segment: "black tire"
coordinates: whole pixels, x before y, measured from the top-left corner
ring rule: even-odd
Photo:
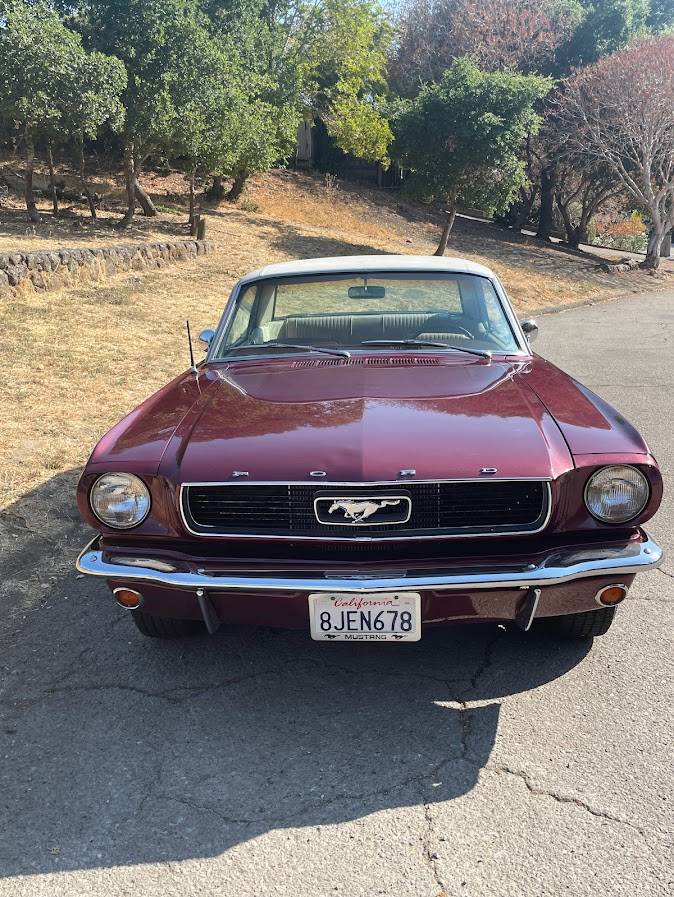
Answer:
[[[169,639],[185,637],[196,635],[204,631],[204,626],[200,621],[151,616],[139,610],[133,610],[131,615],[137,628],[145,637]]]
[[[594,611],[572,614],[550,619],[550,623],[555,633],[565,638],[572,639],[587,639],[603,635],[610,629],[616,613],[616,607],[605,607]]]

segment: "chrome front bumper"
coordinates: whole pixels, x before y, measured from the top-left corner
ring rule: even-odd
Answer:
[[[366,592],[410,590],[466,590],[508,588],[522,588],[563,584],[578,579],[601,576],[623,576],[657,568],[663,560],[663,549],[643,530],[640,541],[636,539],[622,545],[592,545],[585,549],[571,548],[553,550],[535,563],[508,567],[459,567],[427,571],[407,571],[395,574],[357,572],[352,575],[335,572],[296,576],[287,573],[209,572],[178,561],[174,563],[161,559],[120,553],[104,555],[98,536],[81,552],[76,564],[77,572],[116,581],[146,582],[175,589],[195,589],[247,591]]]

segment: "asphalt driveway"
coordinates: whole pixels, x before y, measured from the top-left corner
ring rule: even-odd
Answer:
[[[611,633],[590,647],[507,633],[499,628],[465,628],[433,633],[416,645],[315,645],[306,634],[244,629],[187,642],[157,643],[142,639],[100,584],[69,575],[51,585],[47,599],[16,609],[7,595],[0,645],[0,895],[34,897],[105,895],[249,897],[356,895],[514,897],[549,895],[672,895],[674,888],[674,508],[671,488],[651,529],[670,551],[663,569],[639,578]],[[662,464],[667,485],[674,481],[674,292],[582,308],[542,318],[539,350],[614,403],[642,430]]]

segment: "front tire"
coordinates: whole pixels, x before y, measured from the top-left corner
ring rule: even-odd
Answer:
[[[616,607],[607,607],[592,611],[567,615],[549,619],[555,633],[564,638],[571,639],[587,639],[603,635],[611,628],[616,612]]]
[[[132,610],[131,615],[137,628],[144,636],[152,638],[172,639],[193,636],[205,631],[203,625],[200,621],[151,616],[139,610]]]

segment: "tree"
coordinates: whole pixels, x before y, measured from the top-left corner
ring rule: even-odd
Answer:
[[[616,184],[615,178],[605,165],[592,164],[579,155],[573,154],[558,166],[555,190],[555,202],[565,229],[567,245],[578,250],[581,243],[588,243],[590,222],[604,204],[620,195],[622,191]]]
[[[622,186],[608,167],[576,146],[570,147],[566,123],[559,121],[554,112],[554,99],[536,142],[536,151],[540,160],[554,171],[554,181],[552,189],[554,203],[565,230],[567,244],[577,250],[581,243],[588,243],[590,222],[603,205],[625,193]]]
[[[171,90],[171,114],[166,121],[164,133],[160,135],[162,147],[168,155],[185,163],[189,180],[189,217],[190,233],[196,233],[196,196],[195,185],[197,177],[206,176],[217,170],[229,170],[233,161],[231,132],[243,100],[245,74],[235,41],[216,40],[206,27],[204,21],[194,20],[192,28],[179,31],[172,43],[173,62],[169,65],[174,74]]]
[[[206,194],[210,199],[234,201],[240,197],[249,176],[255,172],[265,170],[288,156],[293,146],[297,127],[301,117],[301,99],[307,63],[302,51],[304,47],[303,39],[309,7],[286,0],[204,0],[204,6],[209,18],[213,35],[222,45],[233,44],[238,52],[241,73],[238,86],[230,105],[231,114],[219,133],[220,153],[212,169],[213,184]],[[222,183],[224,178],[232,179],[231,187],[226,194]]]
[[[393,32],[381,8],[372,0],[324,0],[318,12],[308,24],[306,41],[307,63],[304,114],[320,118],[339,149],[363,159],[387,163],[389,146],[392,136],[386,113],[387,78],[386,71]]]
[[[233,200],[239,196],[249,175],[287,157],[294,144],[297,126],[302,117],[322,120],[339,148],[367,159],[387,161],[387,149],[391,139],[385,108],[387,52],[392,38],[392,32],[382,11],[374,0],[318,0],[308,3],[298,0],[208,0],[206,7],[215,28],[235,38],[245,61],[248,99],[240,111],[242,126],[237,128],[236,157],[231,171],[221,173],[234,179],[227,198]],[[216,171],[216,180],[209,193],[214,199],[222,197],[221,176]]]
[[[120,225],[125,226],[133,219],[137,201],[146,216],[155,216],[156,210],[150,198],[140,185],[139,177],[144,163],[150,153],[162,147],[177,116],[176,95],[180,93],[181,61],[179,49],[186,47],[203,26],[203,18],[196,0],[91,0],[83,5],[77,22],[90,46],[120,58],[124,63],[127,75],[127,85],[122,96],[125,118],[122,135],[127,203],[127,209]]]
[[[401,33],[391,62],[391,77],[394,88],[404,96],[413,97],[425,83],[438,81],[454,59],[468,55],[484,70],[492,71],[508,69],[524,72],[549,72],[554,68],[557,49],[568,40],[581,18],[582,11],[578,0],[413,0],[403,12],[400,28]]]
[[[458,204],[494,212],[507,208],[526,178],[523,151],[527,135],[535,134],[541,122],[533,107],[550,91],[551,83],[547,78],[503,72],[485,73],[467,58],[454,61],[438,84],[425,86],[415,99],[404,104],[394,123],[393,155],[401,165],[412,170],[411,186],[419,195],[444,202],[446,209],[446,220],[436,255],[444,254]]]
[[[523,152],[525,171],[525,179],[520,185],[513,202],[507,210],[494,216],[496,223],[506,227],[511,227],[520,232],[535,215],[535,205],[539,194],[541,177],[541,159],[539,150],[541,145],[540,141],[533,135],[526,135]]]
[[[8,0],[0,8],[0,113],[20,128],[24,145],[26,169],[25,180],[25,200],[29,221],[40,222],[34,196],[33,177],[36,139],[52,121],[58,121],[58,113],[55,107],[53,91],[53,67],[57,70],[67,63],[67,54],[61,51],[71,42],[67,33],[64,43],[60,20],[46,6],[42,9],[34,8],[23,2]]]
[[[52,149],[53,143],[65,143],[73,139],[81,141],[84,136],[95,137],[98,130],[105,121],[119,122],[121,114],[118,97],[124,85],[124,72],[118,60],[97,53],[86,54],[80,36],[65,26],[51,6],[45,3],[11,0],[3,4],[0,31],[0,111],[20,126],[24,142],[26,163],[25,196],[29,220],[36,222],[40,220],[34,197],[33,174],[36,140],[43,139],[47,141],[51,177],[53,209],[58,214],[58,204],[54,183]]]
[[[113,131],[118,131],[124,123],[124,108],[121,101],[121,95],[126,85],[126,73],[122,61],[95,51],[91,53],[83,52],[76,61],[71,79],[64,85],[61,92],[62,104],[62,126],[66,136],[74,145],[76,162],[83,192],[86,197],[92,219],[97,217],[94,199],[86,179],[84,148],[85,139],[94,140],[103,125],[107,123]]]
[[[637,36],[645,32],[651,7],[651,0],[580,0],[582,14],[575,30],[565,45],[560,48],[558,74],[568,74],[572,68],[589,65],[625,46]]]
[[[567,76],[574,68],[590,64],[624,46],[646,28],[650,0],[577,0],[580,11],[573,33],[558,47],[552,73],[559,77]],[[539,223],[536,236],[542,240],[549,240],[553,228],[555,196],[559,191],[560,174],[557,168],[556,153],[546,157],[541,167]],[[541,149],[541,157],[546,153]]]
[[[580,152],[599,165],[606,166],[634,200],[650,217],[653,226],[643,267],[658,268],[661,243],[665,235],[674,225],[674,35],[639,41],[570,77],[557,103],[556,116],[568,135],[566,153]]]

